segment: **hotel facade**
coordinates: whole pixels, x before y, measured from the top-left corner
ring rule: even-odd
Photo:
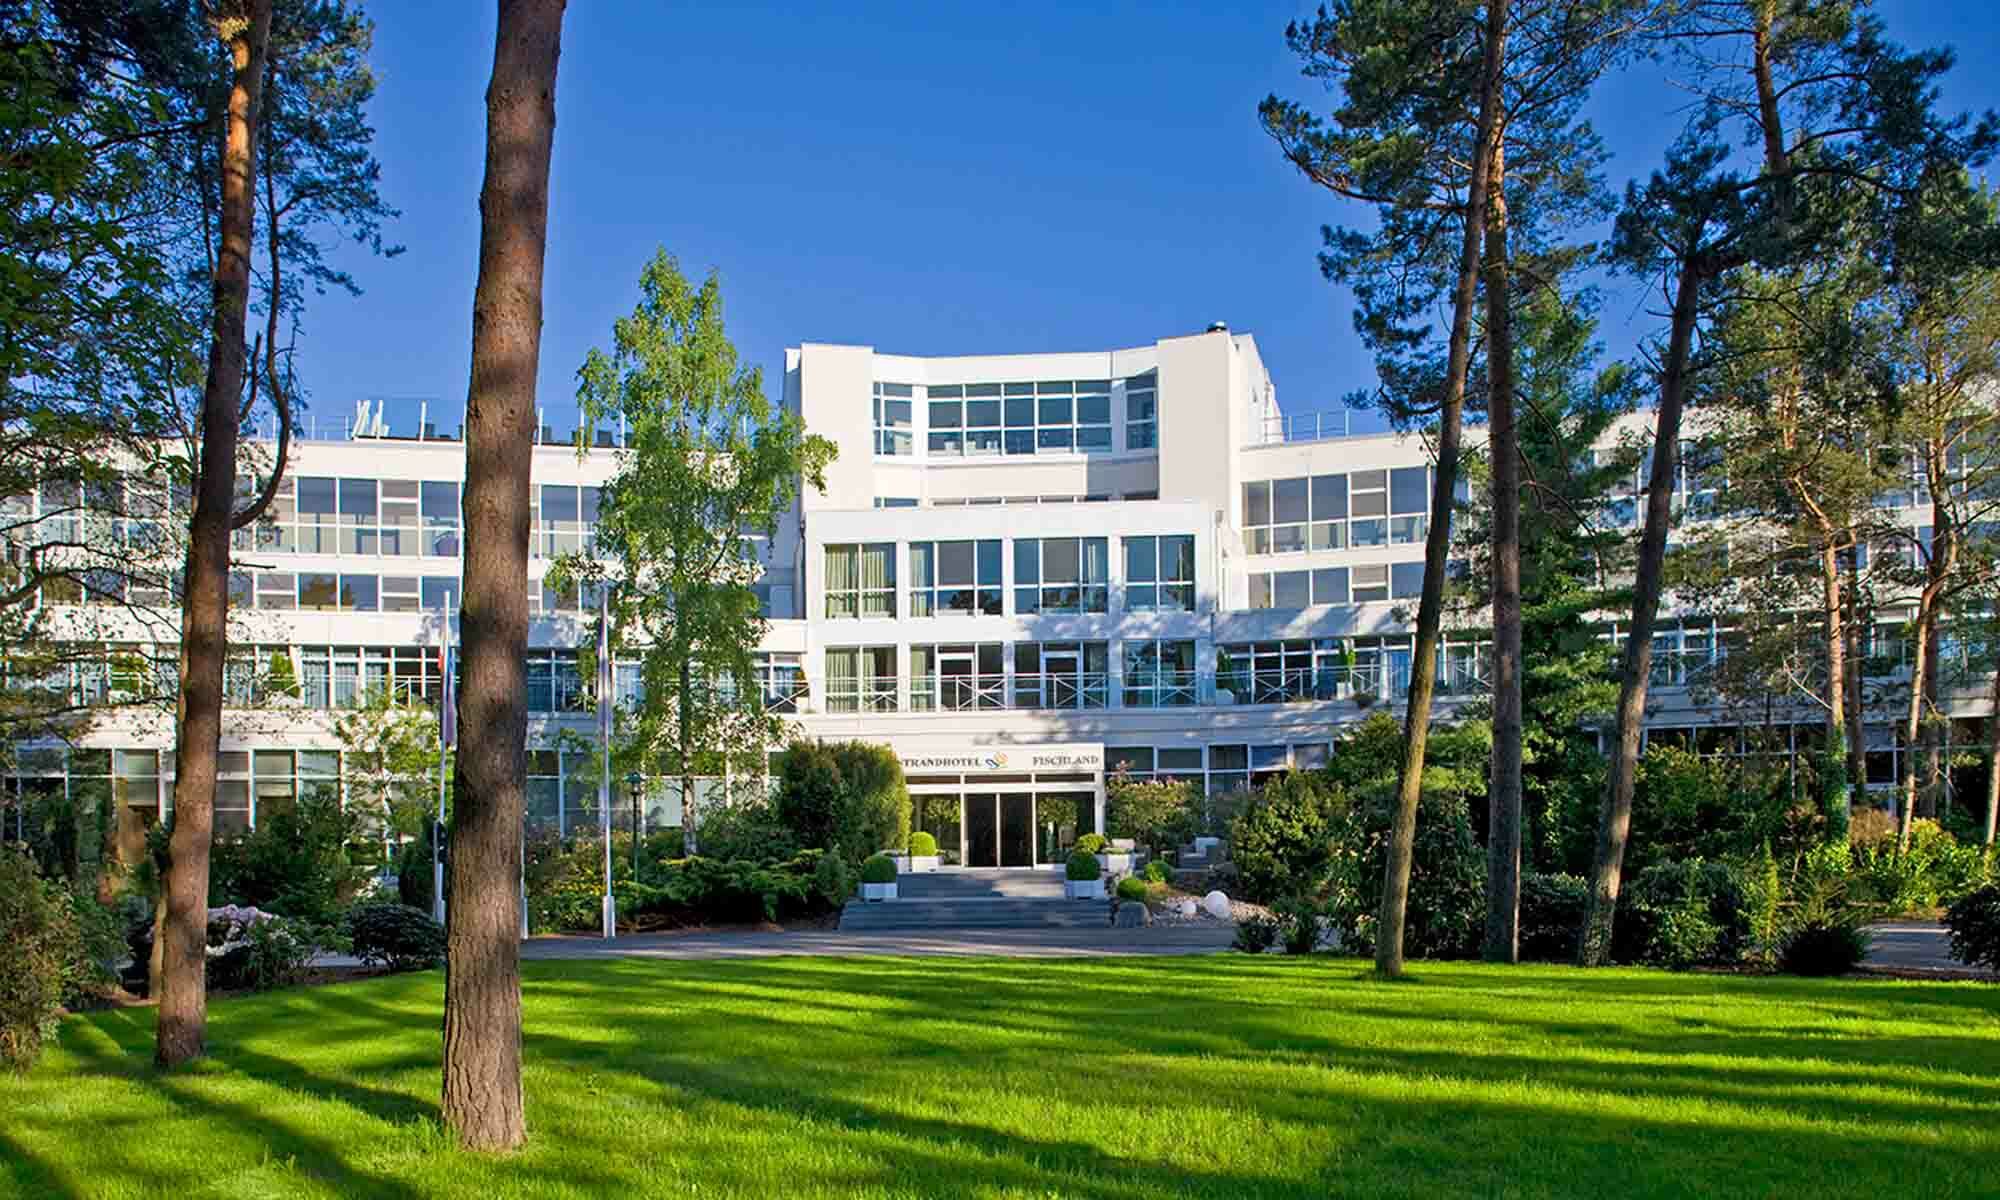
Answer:
[[[861,346],[806,344],[786,351],[780,401],[839,449],[822,491],[807,490],[771,539],[759,592],[769,618],[754,687],[803,736],[885,742],[902,758],[919,826],[936,834],[947,862],[1022,867],[1058,861],[1079,834],[1103,829],[1107,773],[1184,780],[1213,795],[1326,762],[1339,729],[1381,708],[1400,715],[1413,661],[1409,620],[1420,590],[1431,473],[1421,439],[1351,430],[1342,412],[1286,414],[1252,337],[1219,327],[1123,350],[1003,356],[909,357]],[[391,436],[364,410],[335,430],[306,430],[269,519],[240,535],[233,595],[256,651],[231,664],[229,688],[243,706],[225,725],[216,825],[224,833],[252,826],[260,806],[344,783],[337,715],[377,689],[437,700],[446,607],[458,590],[463,445],[447,435]],[[600,486],[617,468],[618,431],[598,432],[588,453],[547,429],[534,453],[528,821],[572,833],[599,822],[597,787],[584,779],[593,723],[574,651],[592,632],[591,615],[540,580],[556,556],[590,544]],[[109,795],[133,834],[166,812],[172,789],[172,725],[161,712],[112,707],[74,746],[23,747],[5,787],[14,802],[55,791]],[[1656,641],[1651,732],[1724,754],[1738,749],[1734,717],[1700,700],[1699,680],[1727,640],[1713,620],[1667,614]],[[1449,629],[1433,670],[1446,708],[1486,691],[1487,633]],[[1870,781],[1893,782],[1898,751],[1888,710],[1868,713]],[[252,702],[275,657],[286,659],[299,686],[295,702]],[[678,789],[652,780],[643,817],[649,826],[680,822]],[[1791,705],[1775,726],[1786,745],[1808,746],[1822,718]],[[1949,698],[1963,739],[1991,708],[1982,688]],[[85,701],[119,698],[110,667],[70,681]],[[1605,498],[1606,520],[1636,520],[1637,476]],[[761,779],[702,779],[704,803],[727,802]],[[1678,480],[1677,505],[1701,504],[1701,480]],[[636,670],[620,667],[619,690],[634,687]]]

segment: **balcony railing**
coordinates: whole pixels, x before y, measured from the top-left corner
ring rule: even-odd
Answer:
[[[1149,669],[1127,674],[1123,681],[1123,703],[1124,707],[1158,708],[1195,706],[1199,701],[1198,679],[1196,671],[1173,669]]]
[[[964,711],[978,709],[1005,709],[1007,696],[1005,676],[1001,674],[965,675],[925,676],[912,678],[908,690],[909,712],[947,711]]]
[[[832,680],[828,685],[827,708],[828,713],[895,712],[898,708],[898,681],[893,677],[870,677]]]
[[[1045,673],[1016,675],[1014,679],[1014,707],[1020,709],[1043,710],[1105,709],[1109,705],[1109,678],[1105,673]]]
[[[1338,439],[1352,436],[1350,410],[1343,408],[1294,414],[1283,414],[1269,418],[1249,431],[1250,444],[1256,446]]]

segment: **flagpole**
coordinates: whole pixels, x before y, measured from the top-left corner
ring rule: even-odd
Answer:
[[[604,893],[602,899],[602,937],[609,939],[616,937],[616,904],[612,881],[612,853],[610,799],[612,714],[612,681],[614,677],[610,655],[608,604],[609,584],[601,584],[597,658],[598,719],[602,760],[599,785],[600,822],[603,841]],[[635,827],[634,836],[636,845],[637,831]]]
[[[440,623],[440,642],[441,700],[439,718],[439,758],[437,803],[431,830],[433,890],[432,918],[440,925],[445,924],[447,912],[444,891],[443,847],[441,843],[447,792],[446,766],[455,716],[445,710],[455,703],[454,690],[451,683],[450,622],[451,595],[448,590],[445,594]]]

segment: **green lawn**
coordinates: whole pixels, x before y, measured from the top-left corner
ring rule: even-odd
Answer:
[[[789,959],[725,962],[541,962],[526,966],[529,1149],[513,1159],[459,1154],[437,1125],[439,973],[223,1001],[212,1007],[210,1061],[164,1078],[150,1068],[151,1010],[103,1012],[66,1023],[59,1047],[25,1080],[0,1079],[0,1194],[175,1197],[676,1195],[1277,1196],[2000,1196],[2000,986],[1799,980],[1419,964],[1409,983],[1374,983],[1355,961],[1219,958],[1032,960]]]

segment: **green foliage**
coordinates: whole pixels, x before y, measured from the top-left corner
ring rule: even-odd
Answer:
[[[811,875],[811,895],[826,909],[837,909],[853,895],[858,876],[837,846],[820,855]]]
[[[1246,898],[1260,903],[1298,896],[1318,896],[1327,889],[1349,828],[1349,801],[1344,789],[1318,772],[1293,772],[1278,777],[1252,795],[1231,829],[1230,842]]]
[[[1582,877],[1568,874],[1545,874],[1526,870],[1522,875],[1520,901],[1519,950],[1522,960],[1572,963],[1576,957],[1579,937],[1588,900],[1588,884]]]
[[[938,846],[934,836],[927,832],[920,830],[911,833],[908,843],[908,853],[914,857],[926,857],[937,856]]]
[[[1146,864],[1143,873],[1144,879],[1149,882],[1163,884],[1171,882],[1172,872],[1166,863],[1159,859],[1153,859]]]
[[[1306,955],[1318,949],[1323,939],[1322,913],[1319,905],[1306,900],[1294,899],[1281,904],[1276,913],[1285,952],[1291,955]]]
[[[723,860],[758,860],[790,857],[801,849],[799,838],[780,816],[776,802],[758,799],[710,809],[700,817],[700,844],[706,856]],[[685,855],[684,847],[677,847],[673,853],[661,856],[677,858]]]
[[[846,820],[836,839],[862,853],[905,846],[910,836],[911,805],[900,761],[890,747],[874,742],[849,741],[832,744],[831,750],[847,796]]]
[[[354,955],[367,964],[383,966],[392,972],[432,969],[444,960],[446,931],[425,912],[400,903],[378,902],[356,906],[348,915],[348,931]]]
[[[348,807],[382,819],[395,834],[407,837],[425,833],[438,804],[439,729],[435,709],[420,700],[402,700],[388,688],[375,688],[355,707],[342,711],[334,721],[334,735],[340,740]]]
[[[2000,975],[2000,884],[1989,884],[1966,894],[1952,904],[1945,915],[1945,924],[1949,932],[1950,952],[1954,959],[1971,967],[1981,967]]]
[[[211,853],[210,904],[249,906],[323,926],[337,924],[342,909],[366,882],[369,871],[354,864],[350,846],[361,834],[361,815],[343,806],[333,789],[309,790],[293,803],[272,803],[260,811],[256,827],[236,837],[216,842]]]
[[[786,750],[780,766],[773,816],[799,847],[818,850],[837,845],[844,846],[853,864],[875,851],[907,845],[910,837],[910,801],[900,763],[888,747],[860,741],[834,743],[800,740]]]
[[[1120,879],[1116,887],[1116,896],[1120,901],[1144,902],[1148,899],[1149,891],[1146,881],[1135,876],[1128,875]]]
[[[332,941],[324,927],[246,906],[226,905],[208,910],[206,967],[208,986],[215,990],[260,991],[291,985],[303,979],[311,961],[328,941]]]
[[[894,859],[885,853],[877,853],[866,859],[862,864],[860,877],[863,884],[892,884],[897,881],[898,873]]]
[[[749,681],[755,677],[753,656],[766,627],[753,587],[779,523],[803,487],[824,489],[825,471],[837,452],[832,441],[808,433],[799,414],[768,402],[760,369],[744,366],[725,331],[720,281],[712,274],[697,287],[689,282],[671,256],[660,250],[641,271],[639,305],[613,325],[613,350],[591,349],[578,373],[579,454],[586,453],[591,428],[622,423],[626,434],[616,473],[601,488],[594,552],[566,555],[552,568],[553,587],[593,581],[611,584],[612,649],[640,658],[642,701],[631,717],[633,741],[670,774],[694,772],[707,760],[757,754],[782,732],[779,715],[765,711],[756,688],[717,686],[719,680]],[[838,837],[853,853],[903,844]],[[822,848],[837,838],[804,841]]]
[[[1650,963],[1679,969],[1700,964],[1736,964],[1754,955],[1765,942],[1757,927],[1761,897],[1755,893],[1762,876],[1725,861],[1693,859],[1655,863],[1634,876],[1621,896],[1614,953],[1621,961]]]
[[[1192,784],[1159,780],[1132,780],[1121,773],[1113,777],[1107,784],[1106,827],[1111,836],[1133,839],[1137,845],[1156,850],[1175,845],[1192,835],[1198,804],[1196,791]]]
[[[1236,950],[1251,954],[1262,954],[1268,952],[1278,941],[1281,931],[1281,922],[1274,916],[1254,915],[1237,924],[1231,945]]]
[[[1870,941],[1865,925],[1871,914],[1870,907],[1851,898],[1852,878],[1845,868],[1851,865],[1846,843],[1828,843],[1829,852],[1814,857],[1796,881],[1793,904],[1782,920],[1777,952],[1778,969],[1790,974],[1815,976],[1842,974],[1851,970],[1865,958]]]
[[[1066,861],[1066,878],[1072,881],[1093,881],[1101,878],[1102,868],[1096,856],[1080,846],[1074,849]]]
[[[68,980],[85,950],[74,912],[60,886],[39,876],[31,859],[11,848],[0,844],[0,1063],[23,1072],[35,1062],[45,1041],[53,1037]]]
[[[289,652],[282,650],[272,650],[262,683],[263,689],[268,695],[296,699],[300,697],[300,689],[294,665]]]
[[[1100,853],[1104,853],[1108,845],[1108,840],[1104,835],[1093,833],[1088,833],[1080,836],[1076,839],[1073,847],[1074,851],[1095,855]]]
[[[400,846],[396,862],[398,900],[404,905],[426,913],[433,911],[434,858],[430,836],[420,835]]]
[[[1934,820],[1914,819],[1907,851],[1900,851],[1894,834],[1854,846],[1854,873],[1884,908],[1896,913],[1926,912],[1948,905],[1986,883],[1989,878],[1988,860],[1981,847],[1961,844]]]
[[[1635,788],[1632,840],[1635,869],[1655,861],[1701,858],[1746,858],[1787,839],[1787,816],[1793,800],[1782,766],[1764,766],[1755,760],[1700,755],[1683,748],[1655,742],[1641,760]]]

